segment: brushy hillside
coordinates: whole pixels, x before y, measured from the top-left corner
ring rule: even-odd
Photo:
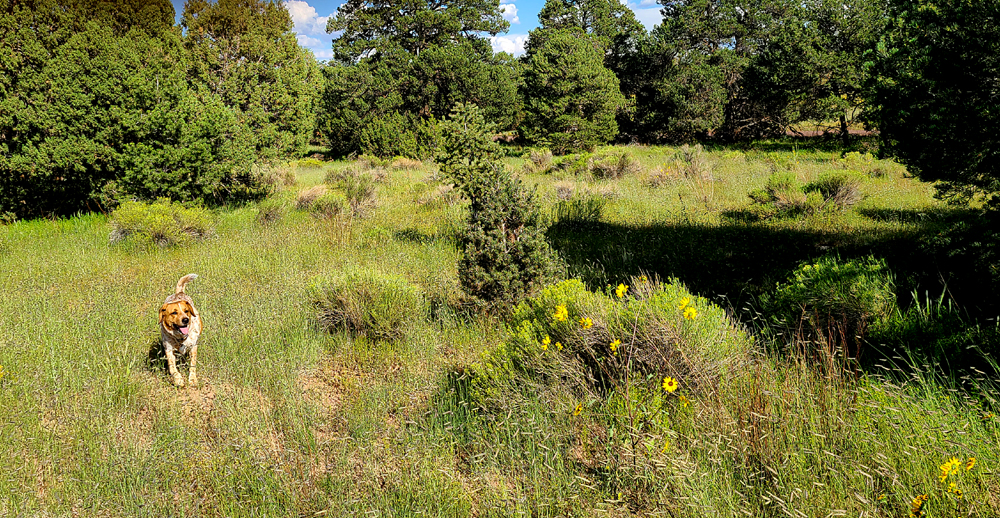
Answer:
[[[925,260],[940,257],[927,237],[944,231],[956,213],[931,199],[932,188],[907,177],[900,166],[871,158],[767,143],[748,149],[622,147],[555,159],[541,151],[506,160],[538,194],[550,224],[548,236],[573,276],[520,303],[505,320],[480,315],[458,286],[456,240],[467,209],[432,166],[408,160],[289,164],[290,183],[262,203],[198,214],[198,237],[167,244],[138,228],[123,236],[113,216],[93,215],[0,226],[0,285],[11,303],[0,314],[0,516],[553,516],[993,516],[1000,515],[998,383],[979,351],[996,352],[988,322],[946,303]],[[897,306],[864,322],[865,345],[846,360],[834,342],[770,325],[765,302],[792,289],[805,265],[865,265],[871,255],[894,272]],[[203,315],[198,387],[172,388],[157,350],[156,311],[181,274],[201,275],[187,288]],[[954,299],[984,301],[976,271],[954,271]],[[163,203],[148,211],[131,205],[131,222],[154,221],[176,235]],[[976,369],[946,364],[916,342],[952,346]]]

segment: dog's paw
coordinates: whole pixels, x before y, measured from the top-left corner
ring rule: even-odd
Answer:
[[[173,376],[173,384],[178,387],[183,387],[184,385],[184,381],[183,377],[179,374]]]
[[[198,382],[197,377],[193,376],[189,376],[187,381],[188,385],[194,387],[198,385]]]

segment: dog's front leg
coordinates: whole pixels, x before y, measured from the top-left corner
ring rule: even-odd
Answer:
[[[200,334],[201,326],[199,320],[198,325],[192,327],[191,333],[186,338],[183,343],[182,350],[188,351],[189,359],[189,368],[188,383],[191,385],[197,385],[196,364],[197,366],[197,341]]]
[[[164,341],[164,350],[168,365],[168,371],[172,378],[174,385],[180,387],[184,386],[184,381],[177,369],[176,362],[175,353],[173,344],[168,341]]]

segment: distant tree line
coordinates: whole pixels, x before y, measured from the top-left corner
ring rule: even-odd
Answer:
[[[709,137],[726,143],[772,137],[803,121],[836,121],[845,140],[850,119],[859,115],[881,132],[885,149],[924,179],[939,181],[948,197],[996,204],[998,99],[1000,0],[965,2],[930,0],[661,0],[663,21],[648,33],[620,0],[547,0],[520,58],[493,52],[488,38],[509,30],[497,0],[347,0],[327,25],[335,34],[332,60],[321,65],[297,43],[288,11],[275,0],[188,0],[178,27],[170,0],[0,0],[0,220],[103,209],[123,199],[162,197],[219,204],[266,196],[269,184],[254,163],[303,153],[310,142],[327,147],[334,156],[365,154],[430,158],[440,146],[441,123],[458,104],[473,104],[501,137],[566,153],[610,142],[672,143]]]

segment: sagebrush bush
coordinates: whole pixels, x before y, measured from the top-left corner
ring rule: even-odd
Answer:
[[[849,171],[825,173],[814,181],[807,184],[802,188],[805,193],[818,192],[824,200],[824,206],[838,210],[843,210],[852,206],[862,200],[860,188],[865,178],[857,173]]]
[[[826,354],[841,352],[851,357],[859,357],[869,327],[885,320],[896,310],[896,299],[894,275],[883,260],[871,256],[853,260],[842,260],[836,256],[824,256],[815,261],[807,261],[800,264],[783,283],[779,283],[775,292],[761,298],[773,330],[785,336],[785,342],[793,341],[805,347],[817,346],[814,352]]]
[[[384,178],[384,170],[361,169],[350,168],[343,170],[329,172],[325,180],[341,191],[351,208],[351,212],[355,216],[362,217],[367,215],[377,206],[378,202],[376,194],[377,184],[380,178]]]
[[[322,194],[313,200],[309,207],[310,213],[315,217],[323,219],[329,219],[349,212],[351,206],[344,194],[334,191],[329,191]]]
[[[532,150],[528,155],[524,167],[526,172],[531,173],[547,173],[553,165],[553,155],[551,151],[547,149],[542,149],[540,150]]]
[[[257,219],[258,223],[266,225],[276,222],[283,218],[287,212],[288,208],[287,202],[283,199],[272,196],[262,201],[258,204],[258,210]]]
[[[348,268],[341,272],[313,279],[308,290],[310,302],[316,312],[316,317],[320,326],[329,332],[343,331],[379,340],[395,340],[403,337],[414,324],[425,317],[426,310],[424,296],[420,289],[400,276],[378,272],[370,269]]]
[[[110,222],[112,229],[109,238],[112,243],[128,240],[144,241],[161,246],[180,245],[209,236],[213,230],[213,219],[210,212],[200,207],[188,207],[162,198],[152,203],[133,201],[124,202],[111,213]]]
[[[632,154],[627,151],[603,156],[597,156],[592,158],[589,162],[588,166],[589,170],[594,177],[600,179],[618,179],[637,174],[642,170],[640,163],[636,160]]]

